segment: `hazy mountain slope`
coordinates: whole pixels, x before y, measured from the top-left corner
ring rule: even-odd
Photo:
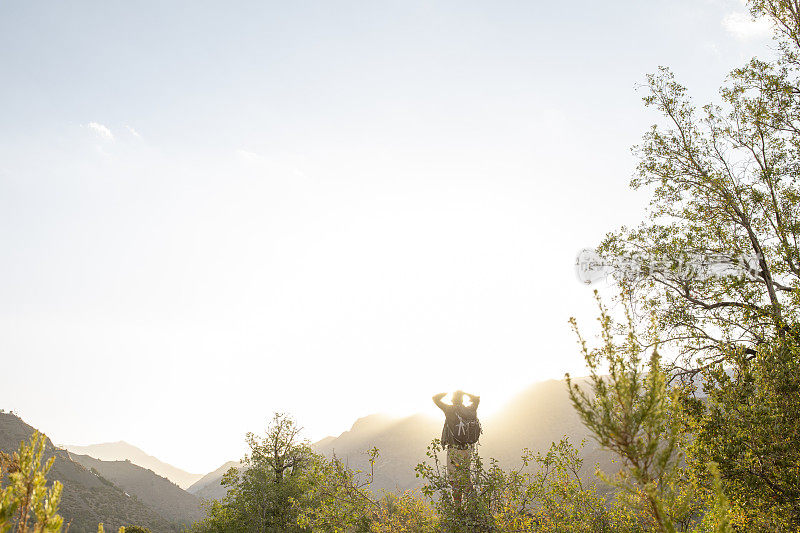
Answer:
[[[224,498],[227,492],[226,488],[220,484],[223,475],[231,468],[237,468],[241,467],[241,463],[233,461],[228,461],[216,470],[209,473],[204,476],[186,490],[201,500],[210,499],[220,499]]]
[[[185,491],[171,481],[129,461],[102,461],[86,455],[70,454],[71,458],[87,468],[96,472],[142,502],[168,520],[184,525],[189,525],[203,517],[199,498]]]
[[[517,465],[522,449],[527,448],[535,452],[545,452],[553,442],[567,436],[576,448],[585,438],[585,446],[580,454],[584,459],[584,472],[591,474],[595,471],[594,464],[598,462],[606,470],[614,470],[610,455],[600,449],[581,421],[573,407],[569,397],[565,382],[560,380],[550,380],[534,384],[511,400],[503,409],[493,416],[482,421],[484,433],[481,439],[481,454],[487,457],[494,457],[506,466]],[[583,382],[578,378],[577,383]]]
[[[416,415],[400,419],[393,419],[380,415],[371,415],[356,421],[350,430],[333,439],[324,439],[313,446],[316,451],[329,457],[335,454],[353,469],[360,469],[366,473],[369,469],[369,460],[366,452],[375,446],[381,451],[374,467],[374,488],[393,491],[410,489],[419,485],[419,480],[415,477],[414,466],[425,458],[426,448],[432,439],[440,437],[442,422],[422,415]]]
[[[124,491],[104,478],[89,471],[85,467],[71,459],[67,451],[55,448],[48,439],[46,449],[46,458],[56,455],[55,463],[48,476],[49,481],[58,480],[64,485],[60,509],[60,513],[70,525],[69,533],[96,533],[98,522],[103,522],[107,531],[116,531],[120,526],[139,525],[150,528],[153,533],[164,533],[179,532],[179,528],[135,498],[125,495]],[[15,415],[0,412],[0,450],[10,453],[17,450],[21,441],[29,439],[34,429]]]
[[[185,490],[204,475],[190,473],[160,460],[155,457],[149,455],[142,450],[124,441],[113,442],[89,445],[88,446],[66,445],[60,446],[73,453],[87,456],[104,461],[123,461],[127,460],[143,468],[151,470],[161,476],[165,477]]]
[[[580,421],[573,408],[563,381],[552,380],[535,384],[518,395],[493,417],[480,417],[484,431],[479,449],[481,456],[497,458],[505,468],[518,467],[523,449],[527,448],[535,452],[545,452],[553,442],[567,436],[576,447],[586,438],[586,444],[581,454],[585,461],[583,473],[586,478],[593,476],[596,462],[606,471],[616,470],[608,453],[600,450]],[[365,452],[373,447],[379,447],[381,454],[375,465],[374,489],[403,490],[420,486],[421,480],[415,477],[413,467],[425,458],[426,447],[432,439],[440,437],[444,418],[436,419],[416,415],[394,421],[385,417],[368,417],[358,420],[350,430],[333,439],[327,438],[314,445],[315,450],[328,456],[335,454],[346,461],[350,467],[365,470],[369,469],[368,458]]]

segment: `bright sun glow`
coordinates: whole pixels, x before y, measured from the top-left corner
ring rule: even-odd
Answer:
[[[375,413],[440,415],[430,396],[457,388],[481,396],[480,415],[488,418],[534,382],[586,373],[567,321],[573,314],[586,326],[597,318],[590,289],[576,281],[573,265],[577,250],[597,245],[612,229],[639,219],[648,197],[627,187],[636,162],[628,153],[651,122],[632,86],[667,56],[693,93],[715,95],[718,82],[736,63],[760,50],[755,30],[734,16],[723,25],[727,2],[689,2],[691,17],[669,2],[620,3],[582,2],[579,28],[569,2],[378,2],[356,3],[247,2],[233,9],[219,1],[188,12],[180,2],[145,2],[98,2],[90,8],[69,3],[0,2],[0,57],[2,117],[0,124],[0,347],[4,376],[37,376],[35,395],[24,380],[4,380],[0,388],[0,408],[12,409],[59,443],[134,442],[152,455],[190,471],[207,472],[240,455],[246,432],[262,432],[273,411],[290,412],[313,438],[341,434],[359,417]]]

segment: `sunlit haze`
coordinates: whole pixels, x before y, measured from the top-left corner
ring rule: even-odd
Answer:
[[[700,103],[712,99],[726,73],[765,47],[767,29],[752,22],[739,0],[632,2],[163,2],[3,3],[0,7],[0,327],[0,407],[14,410],[58,443],[81,444],[125,440],[180,468],[203,474],[243,454],[245,432],[260,432],[274,411],[290,411],[312,440],[346,431],[357,418],[372,413],[439,415],[430,396],[459,388],[481,396],[481,412],[490,414],[533,382],[586,372],[566,320],[574,314],[590,330],[595,316],[591,289],[577,282],[572,263],[578,250],[596,245],[608,230],[641,220],[648,195],[627,188],[636,162],[629,149],[658,117],[644,108],[635,86],[660,65],[669,65]]]

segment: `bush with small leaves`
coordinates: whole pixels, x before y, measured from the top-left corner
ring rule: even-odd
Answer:
[[[22,442],[17,452],[10,454],[0,453],[0,485],[7,478],[6,486],[0,490],[0,533],[60,533],[64,520],[57,514],[63,485],[56,480],[48,489],[46,476],[53,464],[54,456],[42,464],[47,440],[46,436],[35,432],[28,443]]]

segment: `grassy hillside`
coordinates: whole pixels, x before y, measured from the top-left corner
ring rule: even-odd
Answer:
[[[150,470],[141,467],[129,461],[103,461],[84,455],[70,454],[71,458],[106,479],[136,498],[168,520],[179,524],[188,525],[201,518],[204,514],[201,509],[200,500],[195,496],[185,491],[166,478],[159,476]]]
[[[60,512],[66,523],[70,523],[69,533],[96,533],[98,522],[104,522],[107,531],[116,531],[120,526],[139,525],[150,528],[155,533],[171,533],[180,531],[179,526],[167,520],[133,496],[126,495],[124,491],[105,478],[90,471],[70,458],[67,451],[55,448],[48,439],[46,450],[46,458],[57,456],[48,479],[62,481],[64,488],[61,503]],[[0,450],[10,453],[17,450],[21,440],[28,440],[35,430],[15,415],[0,412]]]

